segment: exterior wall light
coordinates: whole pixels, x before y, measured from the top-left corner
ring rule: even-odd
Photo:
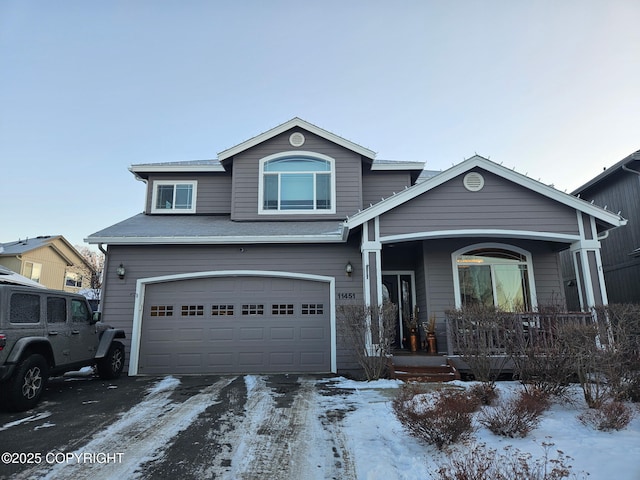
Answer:
[[[345,267],[345,272],[348,277],[351,277],[353,271],[353,267],[351,263],[352,262],[348,262]]]
[[[120,265],[117,267],[116,272],[118,276],[120,279],[124,279],[126,271],[125,268],[121,262]]]

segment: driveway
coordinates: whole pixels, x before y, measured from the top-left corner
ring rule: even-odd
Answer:
[[[42,401],[35,410],[19,413],[0,412],[0,479],[48,478],[52,479],[207,478],[280,479],[301,478],[356,479],[355,467],[342,428],[342,419],[356,407],[348,401],[354,390],[337,388],[332,378],[278,375],[273,376],[214,376],[126,377],[110,382],[93,377],[63,378],[51,379]]]

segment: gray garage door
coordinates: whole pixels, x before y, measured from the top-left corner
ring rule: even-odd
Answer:
[[[271,277],[244,277],[239,276],[186,280],[147,285],[144,305],[139,364],[139,374],[193,373],[266,373],[329,372],[331,359],[329,285],[323,282]]]

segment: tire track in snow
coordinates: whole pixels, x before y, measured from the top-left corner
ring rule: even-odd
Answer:
[[[123,452],[121,463],[84,463],[58,464],[46,472],[44,478],[48,480],[68,479],[81,480],[86,479],[95,480],[119,478],[126,479],[136,478],[141,474],[138,470],[141,464],[157,457],[171,444],[172,438],[191,424],[201,412],[217,400],[219,392],[237,377],[224,378],[181,403],[172,402],[169,398],[180,382],[172,377],[167,377],[152,388],[144,400],[122,415],[120,419],[106,429],[95,434],[90,442],[75,451],[79,454],[95,452],[114,453]],[[21,478],[33,478],[35,472],[23,472]]]
[[[298,378],[299,387],[290,406],[277,406],[274,397],[274,393],[262,377],[258,377],[248,391],[247,412],[251,412],[245,424],[238,428],[243,434],[233,456],[231,474],[222,478],[250,480],[264,479],[279,480],[303,478],[308,479],[355,479],[355,474],[344,439],[344,435],[336,423],[330,430],[321,422],[318,395],[315,389],[316,381],[312,379]]]

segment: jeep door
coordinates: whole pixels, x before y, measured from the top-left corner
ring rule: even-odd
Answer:
[[[89,363],[88,361],[94,359],[99,341],[96,325],[92,323],[92,312],[85,300],[72,298],[70,303],[71,307],[71,322],[70,326],[71,338],[71,357],[73,362],[78,362]]]
[[[67,314],[67,298],[60,296],[47,296],[46,303],[47,314],[46,315],[46,333],[52,348],[55,364],[57,366],[65,365],[71,363],[71,336],[69,322],[69,318]]]

